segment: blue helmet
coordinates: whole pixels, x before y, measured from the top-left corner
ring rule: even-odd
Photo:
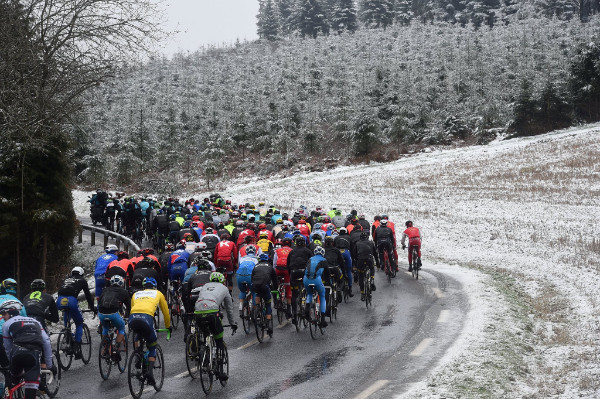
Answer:
[[[142,286],[145,288],[156,288],[157,286],[157,280],[151,277],[145,277],[142,283]]]
[[[259,259],[262,261],[268,261],[269,259],[269,255],[265,253],[261,253],[263,254],[260,254]]]
[[[176,215],[175,214],[171,214],[170,217],[171,220],[175,220],[176,219]]]

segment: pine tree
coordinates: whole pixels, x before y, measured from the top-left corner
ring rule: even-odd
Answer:
[[[596,121],[600,120],[600,47],[593,42],[580,48],[571,66],[570,92],[572,97],[576,115],[588,122]]]
[[[521,90],[516,104],[514,108],[514,117],[509,129],[517,134],[515,135],[531,135],[534,122],[534,115],[536,112],[536,104],[533,96],[531,84],[530,80],[524,79],[521,84]]]
[[[395,18],[396,22],[402,26],[409,25],[414,15],[412,9],[412,0],[397,0],[394,10]]]
[[[307,36],[315,38],[320,34],[326,35],[329,34],[329,26],[327,22],[326,17],[318,1],[316,0],[300,0],[301,2],[297,18],[298,27],[297,27],[298,31],[303,38]]]
[[[394,6],[392,0],[363,0],[361,7],[361,19],[368,28],[385,28],[388,26],[392,25],[394,18]]]
[[[355,6],[354,0],[338,0],[337,5],[335,9],[333,18],[332,27],[339,35],[344,31],[348,31],[354,33],[358,29],[357,16],[357,10]]]
[[[257,32],[260,38],[272,41],[278,38],[280,30],[280,23],[276,8],[272,0],[264,0],[260,2],[259,9],[259,13],[257,17]]]
[[[277,0],[277,9],[279,17],[279,24],[280,30],[283,34],[287,35],[294,31],[294,23],[293,19],[294,11],[295,4],[293,0]]]

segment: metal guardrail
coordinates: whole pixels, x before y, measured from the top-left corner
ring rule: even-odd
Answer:
[[[121,250],[121,244],[123,244],[123,250],[129,253],[130,257],[136,255],[140,248],[134,241],[127,237],[117,233],[92,225],[80,224],[79,229],[78,243],[82,243],[83,239],[83,230],[90,231],[91,235],[91,246],[96,245],[96,234],[101,234],[103,237],[103,246],[108,245],[108,241],[109,237],[113,237],[116,241],[115,245]]]

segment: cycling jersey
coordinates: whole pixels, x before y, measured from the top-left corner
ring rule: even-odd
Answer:
[[[132,296],[131,303],[131,314],[146,314],[153,317],[158,307],[160,307],[164,317],[165,328],[170,328],[170,320],[168,306],[164,295],[159,291],[155,289],[146,289],[137,292]]]
[[[43,352],[45,363],[48,368],[52,367],[52,351],[49,337],[44,330],[41,324],[36,320],[32,318],[23,316],[13,316],[4,324],[3,335],[3,343],[6,353],[13,357],[15,347],[19,347],[34,351]]]
[[[46,318],[50,321],[54,323],[58,322],[59,320],[58,308],[52,295],[39,291],[34,291],[23,298],[22,302],[26,310],[28,316],[36,319],[45,328],[45,322]]]
[[[77,298],[80,292],[83,291],[86,299],[88,303],[89,309],[94,309],[94,300],[90,293],[88,284],[86,280],[82,277],[76,277],[72,276],[65,279],[57,293],[58,297],[73,297]]]
[[[131,298],[128,292],[125,288],[119,287],[115,287],[111,286],[106,288],[103,292],[101,296],[98,301],[98,309],[99,313],[106,314],[110,314],[118,312],[122,309],[122,305],[125,305],[126,309],[126,314],[130,313],[131,307]]]

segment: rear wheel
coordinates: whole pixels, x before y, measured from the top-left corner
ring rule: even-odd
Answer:
[[[201,345],[199,355],[201,360],[200,375],[200,379],[203,391],[207,395],[211,392],[212,388],[213,379],[213,375],[211,354],[211,350],[212,345],[210,343],[207,345]]]
[[[227,347],[225,345],[224,349],[221,354],[221,358],[220,371],[226,375],[229,376],[229,363]],[[227,380],[224,380],[220,379],[220,383],[224,388],[227,384]]]
[[[134,399],[138,399],[141,397],[143,390],[145,381],[145,377],[143,374],[143,370],[142,365],[144,360],[142,355],[140,351],[135,351],[129,359],[128,366],[128,381],[129,389],[131,394]]]
[[[56,368],[57,372],[53,377],[51,383],[46,382],[46,393],[50,398],[54,398],[57,394],[59,390],[60,386],[61,378],[61,367],[57,366]],[[57,355],[56,351],[53,351],[52,360],[54,365],[58,363],[57,359]]]
[[[155,391],[159,392],[162,388],[164,381],[164,360],[163,353],[161,348],[158,344],[156,347],[156,359],[154,364],[153,373],[155,380],[156,384],[154,386]]]
[[[285,314],[285,312],[283,307],[283,303],[280,298],[277,301],[277,318],[280,325],[281,323],[282,325]]]
[[[311,338],[314,340],[316,337],[318,320],[317,319],[318,315],[316,309],[315,301],[314,301],[310,304],[309,311],[309,320],[308,320]]]
[[[103,336],[101,343],[99,347],[99,353],[98,358],[100,374],[103,380],[107,380],[110,374],[112,365],[111,352],[112,341],[110,336]]]
[[[370,271],[368,268],[365,274],[364,280],[365,288],[364,287],[365,295],[365,304],[368,309],[371,304],[371,278]]]
[[[84,364],[88,364],[90,362],[92,349],[91,336],[88,326],[84,322],[83,326],[83,332],[82,336],[81,345],[82,360]]]
[[[263,309],[263,305],[261,301],[261,304],[256,307],[254,314],[254,324],[258,341],[262,343],[264,339],[265,321],[265,317]]]
[[[58,363],[61,369],[65,371],[69,369],[73,359],[73,350],[71,342],[73,341],[72,334],[70,331],[65,329],[59,334],[57,342],[57,349]]]
[[[245,333],[248,334],[250,333],[251,318],[250,307],[248,302],[244,302],[242,310],[242,322],[243,328]]]
[[[119,351],[120,359],[117,365],[120,372],[121,373],[122,373],[126,370],[127,366],[128,350],[128,338],[125,334],[124,338],[119,347],[120,353]]]
[[[200,377],[200,369],[198,341],[198,337],[195,333],[187,336],[186,341],[186,364],[189,374],[192,379],[196,379]]]

